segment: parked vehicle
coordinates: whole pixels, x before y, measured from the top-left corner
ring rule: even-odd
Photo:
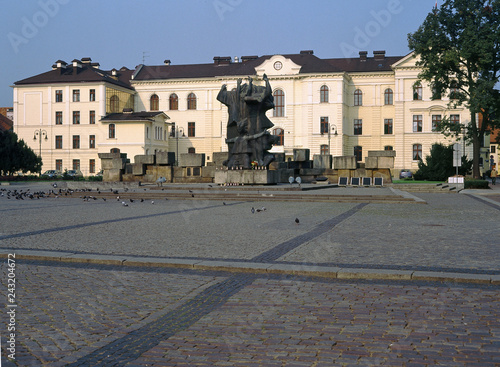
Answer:
[[[65,172],[65,175],[72,178],[83,177],[83,175],[81,171],[77,170],[67,170],[69,171]]]
[[[406,169],[404,169],[400,171],[399,179],[411,179],[413,176],[411,171]]]
[[[58,178],[62,177],[62,172],[57,170],[47,170],[40,176],[43,178],[50,178],[50,179],[54,178]]]

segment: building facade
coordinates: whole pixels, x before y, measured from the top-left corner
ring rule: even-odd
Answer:
[[[389,58],[384,51],[375,51],[371,57],[364,51],[356,58],[320,59],[311,51],[302,51],[298,54],[257,56],[246,56],[239,58],[215,57],[212,64],[173,65],[168,59],[163,65],[139,65],[133,70],[126,69],[103,71],[88,58],[73,61],[70,66],[59,59],[49,72],[16,82],[14,86],[14,131],[42,156],[45,169],[71,169],[78,166],[86,176],[100,170],[97,154],[120,150],[130,158],[159,151],[204,153],[209,163],[213,152],[227,151],[225,140],[228,116],[227,108],[216,99],[221,86],[226,83],[228,90],[236,87],[237,80],[252,77],[254,84],[262,84],[262,77],[266,73],[272,85],[275,107],[267,113],[274,125],[270,132],[281,137],[271,152],[283,152],[289,157],[297,147],[310,149],[311,154],[355,155],[361,163],[369,150],[396,150],[395,169],[417,169],[419,159],[424,158],[434,143],[455,143],[433,130],[435,126],[445,116],[458,122],[470,121],[469,111],[461,107],[449,108],[450,96],[435,96],[427,84],[418,82],[419,69],[414,54]],[[464,152],[471,156],[471,148],[463,146]]]

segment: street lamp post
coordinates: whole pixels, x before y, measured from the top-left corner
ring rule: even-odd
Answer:
[[[337,130],[337,128],[335,124],[332,124],[328,123],[328,154],[331,155],[331,132],[334,131],[334,135],[336,136],[338,135]]]
[[[176,166],[180,165],[179,164],[179,134],[183,133],[182,134],[182,137],[185,137],[184,130],[184,129],[180,127],[176,127],[175,129],[176,143]]]
[[[37,129],[39,130],[35,130],[33,140],[39,140],[39,155],[41,158],[41,150],[42,138],[44,138],[47,142],[48,138],[47,133],[46,131],[42,129]]]

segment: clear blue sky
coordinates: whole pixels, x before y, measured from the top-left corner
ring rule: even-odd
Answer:
[[[435,0],[203,0],[36,0],[0,1],[4,15],[0,24],[0,107],[13,106],[12,84],[16,81],[50,70],[53,63],[59,59],[69,62],[76,58],[90,57],[105,70],[123,67],[133,68],[145,59],[145,63],[152,65],[162,64],[168,58],[175,64],[212,63],[214,56],[236,56],[296,53],[302,50],[313,50],[319,58],[327,58],[356,56],[360,50],[367,50],[370,56],[374,50],[385,50],[390,57],[408,54],[407,34],[416,31],[435,4]]]

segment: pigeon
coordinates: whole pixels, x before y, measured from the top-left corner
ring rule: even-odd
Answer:
[[[126,202],[122,201],[122,205],[124,206],[128,206],[128,204]]]
[[[295,218],[295,223],[298,225],[300,221],[299,220],[298,218]]]
[[[141,197],[140,202],[144,202],[144,199],[142,198]]]
[[[255,213],[255,210],[253,206],[251,209],[252,214]]]
[[[155,204],[155,203],[152,199],[151,204]]]
[[[227,205],[224,201],[223,204],[223,205]]]
[[[129,199],[132,204],[133,202],[135,201],[131,198]]]

